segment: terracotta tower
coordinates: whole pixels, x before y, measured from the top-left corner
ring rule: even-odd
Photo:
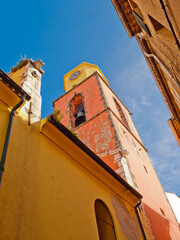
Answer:
[[[108,81],[97,66],[86,63],[82,63],[64,76],[64,86],[66,93],[54,101],[54,109],[60,109],[63,116],[62,123],[67,127],[73,129],[78,133],[79,138],[118,174],[143,195],[143,198],[141,210],[143,213],[147,239],[164,239],[162,240],[178,239],[180,235],[178,224],[154,169],[150,160],[147,154],[147,150],[144,146],[136,129],[131,118],[129,111],[109,86]]]

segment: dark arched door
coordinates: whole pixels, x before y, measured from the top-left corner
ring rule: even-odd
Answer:
[[[112,218],[109,211],[104,203],[100,200],[96,200],[95,203],[95,211],[97,223],[99,235],[100,240],[116,240],[116,238],[114,226]]]

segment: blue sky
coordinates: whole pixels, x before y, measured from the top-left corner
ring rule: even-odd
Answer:
[[[82,62],[88,62],[98,65],[110,83],[110,85],[124,103],[133,114],[133,120],[145,146],[148,150],[149,155],[162,184],[165,190],[180,195],[180,163],[179,159],[180,151],[175,139],[166,121],[170,118],[169,112],[151,74],[135,39],[130,39],[125,31],[111,2],[112,1],[96,0],[87,1],[85,0],[73,0],[29,1],[11,1],[1,2],[1,39],[0,67],[4,72],[9,72],[11,67],[16,65],[21,55],[36,60],[41,59],[46,65],[42,68],[46,71],[42,79],[42,97],[43,101],[42,110],[42,117],[45,117],[52,112],[52,101],[59,97],[64,93],[63,86],[63,75]]]

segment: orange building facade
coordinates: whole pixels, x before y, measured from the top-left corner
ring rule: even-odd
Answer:
[[[145,148],[135,127],[128,110],[125,106],[109,86],[108,82],[98,68],[94,65],[83,63],[64,76],[64,81],[66,93],[58,99],[54,101],[54,109],[60,109],[63,119],[61,120],[64,125],[77,133],[81,141],[84,143],[120,176],[129,183],[129,184],[143,195],[141,210],[144,216],[143,223],[147,239],[167,240],[180,238],[180,233],[178,224],[154,169],[147,153],[147,149]]]
[[[112,2],[130,38],[131,37],[135,36],[138,43],[142,51],[162,95],[172,116],[168,123],[180,147],[180,53],[180,5],[178,0],[152,0],[154,1],[146,0],[112,0]]]

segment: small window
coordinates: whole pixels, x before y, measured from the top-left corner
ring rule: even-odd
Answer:
[[[155,19],[149,15],[148,16],[156,32],[157,31],[161,29],[165,27]]]
[[[97,225],[98,229],[99,237],[100,240],[116,240],[116,238],[113,221],[108,209],[107,208],[105,204],[100,200],[96,200],[95,203],[95,210]]]
[[[78,94],[74,96],[70,103],[70,115],[71,123],[71,127],[74,128],[80,125],[81,124],[86,121],[85,111],[84,106],[83,99],[81,94]]]
[[[143,166],[147,174],[148,174],[147,168],[144,166]]]
[[[134,16],[139,26],[151,37],[151,34],[148,27],[144,22],[142,18],[133,10],[132,11]]]
[[[164,210],[161,208],[160,207],[161,214],[165,217],[166,217]]]

